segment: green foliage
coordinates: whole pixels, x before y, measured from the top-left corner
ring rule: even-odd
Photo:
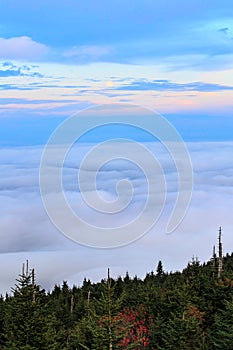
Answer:
[[[13,290],[13,297],[9,297],[6,301],[5,308],[5,335],[6,341],[4,345],[4,349],[29,349],[34,350],[39,348],[42,349],[46,349],[46,343],[43,336],[46,331],[46,309],[44,306],[45,297],[44,292],[39,290],[39,286],[34,285],[32,281],[32,273],[27,273],[19,276],[18,282]]]
[[[156,271],[156,275],[159,277],[162,277],[164,274],[163,267],[161,259],[158,263]]]
[[[118,343],[120,338],[123,338],[124,334],[120,334],[118,326],[119,321],[116,316],[121,307],[123,299],[123,293],[120,297],[116,297],[115,291],[116,287],[115,281],[110,278],[110,274],[108,269],[108,276],[107,281],[103,280],[101,284],[101,295],[99,299],[88,300],[87,309],[87,318],[86,320],[87,330],[91,336],[92,340],[92,344],[80,343],[83,346],[89,347],[89,349],[101,349],[105,350],[111,349],[115,349]]]
[[[202,326],[204,318],[203,319],[204,313],[199,311],[197,308],[189,304],[184,311],[182,315],[172,315],[167,322],[164,332],[163,338],[164,344],[164,350],[173,350],[175,345],[178,349],[187,350],[197,350],[202,349],[204,342],[204,335]]]
[[[114,281],[109,274],[107,279],[95,284],[85,279],[81,287],[74,286],[70,288],[65,280],[61,286],[57,286],[48,294],[37,285],[32,271],[20,274],[11,296],[0,297],[0,349],[5,350],[106,350],[127,350],[131,349],[140,350],[152,349],[161,350],[177,349],[188,350],[228,350],[232,348],[233,337],[233,254],[227,254],[223,259],[223,272],[219,280],[213,270],[213,260],[202,264],[197,259],[193,259],[182,272],[164,273],[161,260],[159,262],[156,271],[147,274],[143,281],[137,277],[131,278],[128,273],[124,278],[119,277]]]
[[[211,332],[209,336],[210,344],[212,344],[213,349],[216,349],[227,350],[232,348],[233,340],[233,295],[230,301],[225,301],[224,304],[224,308],[220,310],[215,314],[213,327]]]

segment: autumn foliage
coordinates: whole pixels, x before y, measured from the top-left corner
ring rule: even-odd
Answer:
[[[115,317],[115,320],[119,321],[118,326],[118,333],[122,333],[123,330],[125,333],[122,340],[120,340],[118,345],[120,349],[124,350],[128,349],[130,345],[135,345],[134,350],[144,349],[148,349],[149,343],[148,331],[147,324],[147,314],[143,306],[141,304],[137,310],[133,310],[129,308],[126,308]]]

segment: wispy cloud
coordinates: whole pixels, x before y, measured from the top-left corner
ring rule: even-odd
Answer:
[[[64,58],[68,58],[77,63],[83,64],[87,64],[91,62],[95,62],[102,61],[100,62],[107,61],[108,61],[110,56],[112,56],[113,50],[111,47],[105,46],[101,46],[93,45],[91,46],[75,46],[69,49],[63,53]]]
[[[64,89],[71,90],[75,89],[86,88],[86,86],[80,85],[66,85],[50,83],[31,82],[25,83],[18,82],[17,84],[15,83],[10,83],[0,84],[0,89],[5,90],[41,90],[45,88],[52,89]],[[32,73],[31,75],[27,74],[25,75],[28,76],[34,77],[38,77],[37,73]],[[38,75],[41,79],[43,76]],[[84,90],[80,92],[87,91],[85,90]]]
[[[0,73],[0,77],[4,78],[15,77],[27,77],[38,78],[42,78],[45,76],[44,75],[33,69],[38,68],[38,66],[26,65],[17,65],[10,61],[2,61],[4,62],[0,63]]]
[[[13,76],[11,77],[20,76],[24,76],[24,73],[21,72],[20,68],[16,69],[12,69],[0,70],[0,77],[9,77]]]
[[[24,91],[31,90],[36,90],[39,88],[35,87],[25,86],[21,84],[15,85],[17,84],[0,84],[0,90],[26,90]]]
[[[20,68],[16,68],[18,69],[10,69],[0,70],[0,77],[24,77],[26,76],[31,77],[42,78],[43,76],[43,75],[37,72],[25,72]]]
[[[43,104],[50,104],[55,103],[59,104],[62,103],[77,103],[77,100],[73,99],[74,100],[68,99],[48,99],[44,100],[40,99],[36,100],[37,99],[32,99],[14,98],[0,98],[0,105],[9,105],[13,104],[22,105],[32,104],[36,105]]]
[[[227,27],[222,28],[218,29],[218,31],[223,33],[223,34],[227,35],[229,31],[229,28]]]
[[[172,82],[168,80],[155,80],[149,81],[145,79],[141,79],[143,80],[134,81],[130,83],[119,86],[113,89],[119,90],[134,91],[146,91],[150,90],[155,91],[178,91],[185,92],[189,91],[200,92],[207,92],[224,91],[233,90],[233,86],[224,85],[200,82],[182,83],[178,83]]]

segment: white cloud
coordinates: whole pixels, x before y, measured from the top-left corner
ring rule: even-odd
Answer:
[[[13,59],[18,60],[16,59],[22,60],[20,59],[31,60],[39,60],[47,55],[49,50],[48,49],[45,45],[34,41],[33,39],[27,36],[19,36],[17,37],[13,37],[8,39],[2,38],[0,38],[0,58],[3,59]]]
[[[189,210],[182,223],[173,234],[168,235],[164,234],[167,221],[176,198],[177,182],[177,175],[163,148],[149,144],[150,149],[154,151],[164,170],[168,186],[168,198],[163,214],[153,229],[141,239],[130,245],[120,248],[108,250],[93,249],[81,246],[70,241],[57,231],[50,221],[42,205],[38,186],[39,162],[42,149],[38,147],[2,149],[0,157],[1,176],[0,183],[1,208],[0,215],[1,261],[6,266],[1,275],[1,293],[14,284],[14,279],[20,271],[21,262],[27,258],[37,271],[38,282],[47,288],[51,288],[54,283],[60,283],[64,278],[73,283],[80,283],[84,275],[95,279],[102,278],[106,268],[110,266],[114,274],[129,272],[142,276],[145,272],[155,269],[158,260],[162,259],[166,270],[181,269],[191,259],[193,255],[197,255],[202,261],[210,258],[213,245],[216,241],[219,225],[223,226],[223,242],[224,252],[232,252],[233,242],[231,234],[233,223],[232,210],[233,198],[233,168],[232,164],[233,146],[232,142],[204,143],[188,143],[194,170],[194,189],[192,201]],[[124,224],[128,219],[132,219],[141,208],[146,197],[146,186],[143,175],[133,165],[120,160],[107,164],[99,173],[97,181],[102,198],[109,200],[116,199],[116,183],[123,178],[127,178],[135,188],[135,196],[127,210],[121,212],[116,219],[106,214],[99,216],[86,207],[79,194],[77,180],[77,171],[83,155],[89,148],[83,144],[78,153],[73,152],[64,164],[64,186],[69,204],[87,220],[91,217],[93,224],[116,225],[120,223]],[[98,159],[94,159],[93,166],[89,170],[97,169]],[[131,194],[127,192],[123,195],[127,198]],[[147,214],[153,215],[153,210]],[[143,220],[148,220],[146,215]]]

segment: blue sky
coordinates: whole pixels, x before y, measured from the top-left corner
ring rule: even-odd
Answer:
[[[7,110],[12,113],[16,112],[17,118],[23,118],[26,113],[34,118],[40,113],[48,118],[52,115],[65,117],[83,107],[102,103],[129,102],[152,108],[163,114],[173,114],[190,115],[189,121],[194,131],[198,120],[205,114],[218,116],[222,121],[232,110],[233,83],[232,72],[233,39],[232,6],[231,1],[196,1],[190,4],[183,0],[135,1],[92,1],[78,2],[71,0],[59,4],[55,1],[40,1],[39,5],[26,0],[16,2],[3,0],[1,4],[0,23],[0,54],[1,64],[0,69],[1,115]],[[210,131],[208,137],[216,138],[214,127]],[[224,139],[224,131],[219,123],[218,127]]]
[[[232,240],[227,232],[232,226],[231,215],[216,204],[227,202],[227,208],[232,207],[232,186],[233,172],[231,163],[233,134],[233,5],[231,0],[212,0],[188,2],[184,0],[156,0],[80,1],[70,0],[59,2],[51,0],[36,2],[25,0],[2,0],[0,15],[0,158],[1,174],[0,187],[1,205],[0,226],[5,244],[0,258],[12,260],[12,270],[15,274],[22,259],[30,257],[41,270],[41,280],[47,288],[52,275],[58,277],[53,282],[58,282],[63,278],[74,282],[89,273],[93,278],[99,278],[108,265],[115,266],[115,273],[125,273],[125,268],[141,275],[161,258],[167,261],[167,269],[180,268],[194,255],[199,255],[203,260],[208,258],[209,250],[219,225],[225,225],[225,238],[228,243],[228,251],[232,250]],[[69,241],[57,231],[46,216],[39,194],[39,167],[41,154],[48,139],[57,126],[75,113],[102,105],[112,106],[120,103],[140,106],[163,115],[177,130],[187,144],[194,166],[194,200],[187,215],[170,244],[167,238],[157,236],[159,227],[163,233],[165,219],[153,232],[133,245],[105,252],[83,247]],[[152,142],[153,138],[144,132],[124,126],[105,126],[102,130],[98,128],[84,138],[83,142],[98,142],[115,136],[133,139],[139,141]],[[69,273],[69,264],[59,273],[55,263],[50,273],[46,274],[46,269],[52,256],[58,262],[60,254],[55,251],[60,251],[65,260],[72,250],[79,258],[72,257],[72,263],[79,263],[82,271]],[[119,171],[129,180],[135,179],[138,199],[144,188],[141,183],[142,179],[132,171],[128,173],[123,163],[118,170],[115,163],[110,173],[117,182]],[[165,163],[169,192],[168,208],[175,192],[172,186],[176,176],[169,178],[173,168]],[[187,231],[189,235],[184,240],[184,249],[175,254],[171,249]],[[113,193],[103,172],[106,183],[100,186],[106,199],[112,198]],[[74,174],[70,175],[72,180],[71,191],[68,195],[72,203],[74,199]],[[2,288],[8,288],[11,282],[7,278],[8,270],[3,277]],[[27,230],[33,226],[37,243],[33,242],[33,235]],[[124,267],[117,267],[117,262],[122,259]],[[156,246],[155,251],[150,248],[153,241]],[[159,160],[163,159],[163,153],[158,153]],[[198,244],[198,238],[202,243],[203,250]],[[26,216],[30,212],[31,222]],[[85,261],[85,256],[89,256],[89,262]],[[45,253],[46,259],[40,258]],[[210,207],[213,213],[207,212]]]

